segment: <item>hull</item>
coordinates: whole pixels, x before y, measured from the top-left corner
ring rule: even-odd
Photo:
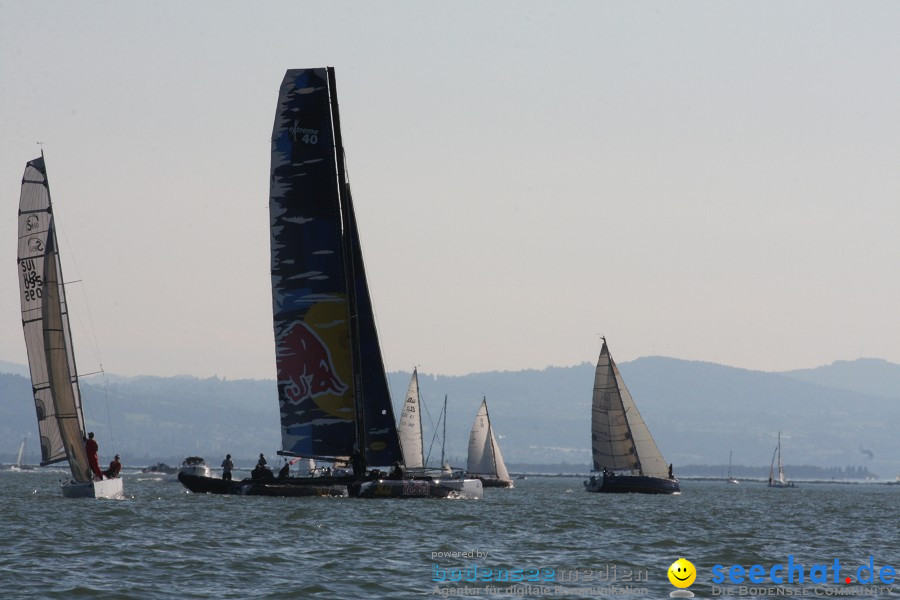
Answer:
[[[795,487],[794,483],[783,482],[770,480],[767,487],[782,489],[793,488]]]
[[[258,480],[246,479],[238,481],[229,481],[216,478],[179,473],[178,480],[189,490],[194,493],[206,493],[232,495],[246,495],[284,497],[306,497],[329,496],[343,497],[348,495],[347,485],[336,478],[295,478],[283,481],[275,480]]]
[[[584,483],[586,491],[597,493],[633,493],[656,494],[680,494],[680,487],[677,479],[667,479],[645,476],[615,475],[613,476],[601,476],[593,477]]]
[[[124,498],[124,488],[122,478],[116,478],[82,483],[74,482],[69,482],[62,485],[62,495],[67,498],[97,498],[120,499]]]
[[[480,481],[481,481],[483,488],[514,488],[514,482],[511,480],[504,480],[495,478],[483,477],[474,477]]]
[[[394,480],[380,479],[351,486],[351,495],[362,498],[447,498],[470,499],[483,499],[483,494],[482,482],[476,479],[414,479]]]

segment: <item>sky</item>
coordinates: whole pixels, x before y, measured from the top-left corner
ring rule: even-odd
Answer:
[[[268,223],[270,139],[279,85],[286,69],[335,66],[347,161],[386,368],[444,374],[564,366],[596,361],[602,333],[619,363],[652,354],[769,371],[808,368],[866,356],[900,363],[900,35],[900,3],[883,1],[705,2],[504,1],[410,2],[9,2],[0,3],[0,207],[0,251],[0,360],[25,363],[15,252],[19,191],[24,164],[44,150],[59,233],[79,371],[137,375],[274,378]]]

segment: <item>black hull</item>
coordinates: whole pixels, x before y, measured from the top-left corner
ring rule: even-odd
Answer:
[[[597,493],[632,493],[655,494],[680,494],[680,487],[677,479],[667,479],[644,476],[616,475],[593,478],[584,483],[586,491]]]
[[[514,488],[514,483],[510,480],[503,480],[494,478],[490,478],[474,477],[481,481],[484,488]]]
[[[232,495],[242,495],[286,497],[348,496],[347,485],[353,481],[348,478],[291,478],[284,480],[271,479],[267,480],[246,479],[238,481],[231,481],[220,479],[179,473],[178,479],[187,489],[194,493],[206,493]]]

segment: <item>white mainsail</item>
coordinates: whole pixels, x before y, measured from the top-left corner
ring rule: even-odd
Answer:
[[[783,466],[780,448],[780,430],[778,436],[778,440],[775,452],[773,454],[772,464],[770,467],[770,472],[769,479],[770,485],[774,482],[781,485],[786,485],[787,483],[784,471]],[[776,459],[777,455],[778,474],[776,479],[774,476],[774,471]]]
[[[482,403],[476,415],[470,435],[468,451],[467,470],[467,475],[481,475],[495,478],[505,481],[510,481],[509,475],[492,430],[485,398]]]
[[[78,482],[91,481],[84,441],[84,424],[60,262],[45,166],[43,157],[28,162],[23,178],[19,209],[19,230],[18,257],[23,325],[38,421],[43,465],[68,459],[74,480]]]
[[[24,438],[20,447],[17,458],[16,465],[17,467],[21,468],[23,464],[23,458],[26,442]]]
[[[417,369],[414,369],[402,410],[398,433],[406,468],[424,468],[423,436],[422,432],[421,411],[417,373]]]
[[[631,471],[644,476],[664,478],[668,477],[667,465],[640,414],[609,351],[604,339],[596,370],[592,406],[592,450],[594,471]]]

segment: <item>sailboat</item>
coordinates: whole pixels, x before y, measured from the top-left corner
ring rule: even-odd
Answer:
[[[795,487],[793,482],[788,482],[785,477],[782,460],[781,453],[780,430],[778,433],[778,441],[773,455],[768,482],[768,487],[777,488],[790,488]],[[775,473],[775,469],[776,459],[777,461],[777,477]]]
[[[263,493],[267,495],[290,495],[295,487],[343,484],[351,496],[374,497],[462,496],[481,497],[481,486],[437,479],[388,479],[380,469],[404,464],[376,328],[353,203],[346,172],[333,67],[287,71],[281,85],[272,137],[270,208],[271,269],[274,331],[282,445],[278,454],[346,464],[351,457],[363,459],[375,472],[326,478],[292,477],[285,481],[230,484],[224,493]],[[179,477],[189,488],[207,492],[198,483],[194,488]]]
[[[424,475],[435,475],[439,473],[441,477],[458,479],[461,474],[461,470],[454,471],[444,460],[444,444],[446,436],[447,396],[445,395],[443,408],[437,423],[438,427],[442,421],[444,427],[440,461],[440,466],[436,468],[427,467],[428,457],[425,455],[421,415],[423,405],[421,397],[417,372],[417,368],[414,368],[402,410],[398,429],[398,433],[407,473],[416,473]]]
[[[494,435],[485,398],[483,399],[470,432],[466,476],[480,479],[484,487],[496,487],[513,488],[514,484],[509,475],[501,454],[499,446]]]
[[[679,481],[673,476],[671,465],[667,468],[661,453],[642,418],[608,349],[606,339],[602,337],[603,343],[596,370],[592,404],[592,452],[594,473],[584,484],[587,491],[605,493],[632,493],[673,494],[680,493]]]
[[[40,437],[41,467],[68,460],[72,479],[61,486],[64,497],[90,497],[119,498],[125,496],[121,477],[93,481],[85,448],[85,427],[60,259],[43,152],[40,157],[28,162],[23,176],[19,210],[19,230],[18,259],[23,325]]]
[[[732,474],[732,450],[729,453],[729,461],[727,477],[727,482],[730,484],[740,484],[739,480],[735,478]]]
[[[34,467],[23,462],[26,445],[26,438],[23,438],[23,441],[18,452],[16,463],[10,467],[12,471],[13,470],[21,471],[26,470],[33,470]]]

